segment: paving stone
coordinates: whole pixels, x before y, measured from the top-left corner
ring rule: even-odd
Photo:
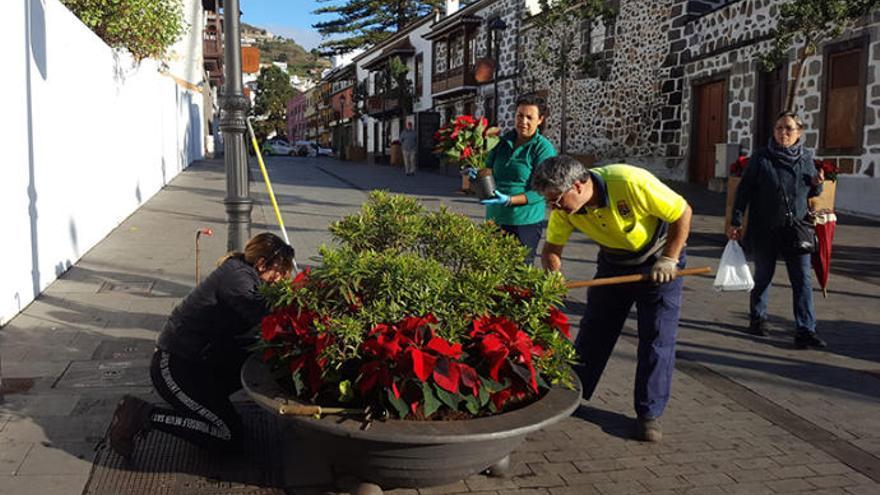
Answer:
[[[435,487],[421,488],[418,490],[421,495],[445,495],[470,491],[467,485],[464,481],[460,481],[454,483]]]
[[[16,495],[29,494],[52,495],[69,495],[73,493],[77,494],[81,493],[88,479],[88,474],[83,475],[51,475],[29,476],[0,476],[0,495]]]
[[[802,479],[793,478],[788,479],[765,482],[767,486],[776,492],[781,493],[798,493],[811,490],[815,487]]]
[[[514,483],[521,488],[546,488],[565,485],[565,483],[559,474],[532,474],[534,475],[517,476],[512,478]]]

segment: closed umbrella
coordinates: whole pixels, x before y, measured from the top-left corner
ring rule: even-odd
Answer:
[[[823,292],[823,296],[827,298],[827,286],[829,277],[833,238],[836,228],[836,215],[830,211],[820,211],[815,217],[815,229],[818,242],[816,251],[811,256],[812,263],[817,279]]]

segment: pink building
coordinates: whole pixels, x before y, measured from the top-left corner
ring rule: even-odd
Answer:
[[[307,121],[305,117],[306,113],[306,109],[308,102],[305,93],[299,93],[288,101],[287,110],[287,132],[288,140],[292,143],[296,141],[305,140],[306,136]]]

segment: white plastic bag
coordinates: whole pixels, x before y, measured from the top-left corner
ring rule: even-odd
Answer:
[[[750,291],[754,286],[754,281],[750,272],[744,252],[737,241],[729,240],[723,252],[719,265],[713,287],[718,291]]]

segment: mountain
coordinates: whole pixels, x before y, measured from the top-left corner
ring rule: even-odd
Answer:
[[[283,62],[288,63],[288,72],[293,75],[306,76],[313,78],[320,78],[321,71],[331,66],[330,61],[307,51],[293,40],[272,33],[264,29],[241,22],[241,34],[243,44],[249,41],[260,49],[260,63]]]

